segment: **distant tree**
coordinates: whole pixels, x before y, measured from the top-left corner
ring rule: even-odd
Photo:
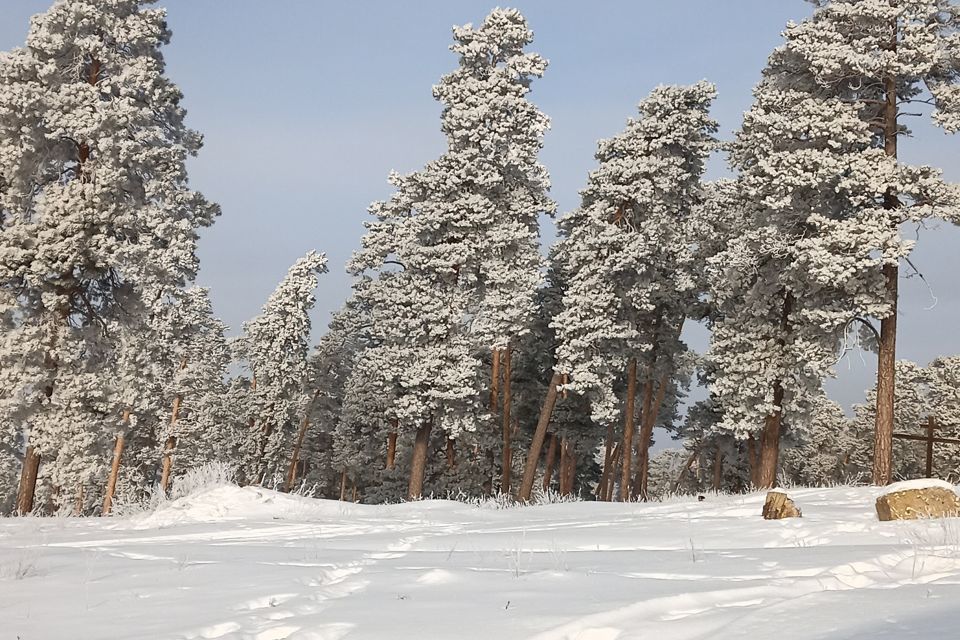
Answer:
[[[248,429],[242,445],[243,464],[241,471],[246,481],[261,484],[274,473],[285,473],[291,436],[305,411],[305,387],[308,383],[308,355],[311,324],[309,314],[315,303],[314,292],[318,284],[318,275],[326,272],[326,256],[311,251],[294,263],[264,306],[261,314],[243,325],[243,334],[235,348],[250,372],[249,397],[247,407]]]

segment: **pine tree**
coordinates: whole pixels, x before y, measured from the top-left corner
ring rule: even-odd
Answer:
[[[109,414],[99,381],[116,347],[117,334],[107,328],[136,323],[147,305],[148,292],[181,286],[195,276],[197,227],[209,225],[219,211],[199,194],[187,188],[186,159],[200,148],[200,136],[185,127],[180,91],[165,76],[160,47],[170,39],[163,11],[144,9],[141,0],[110,0],[94,3],[77,0],[60,0],[47,12],[33,18],[26,45],[0,57],[0,175],[3,218],[0,287],[9,295],[16,291],[16,310],[0,365],[5,420],[28,439],[20,509],[31,508],[40,459],[55,465],[46,474],[61,504],[73,503],[79,478],[67,469],[84,465],[74,454],[106,458],[112,444],[101,428],[104,422],[77,413]]]
[[[870,248],[880,248],[882,259],[877,267],[883,279],[885,307],[874,316],[880,318],[877,402],[873,480],[877,485],[890,482],[895,380],[895,355],[899,262],[908,255],[913,243],[900,237],[899,225],[928,218],[957,219],[960,191],[941,182],[940,172],[928,166],[909,166],[897,161],[899,138],[910,133],[902,118],[904,105],[932,104],[932,121],[948,132],[960,131],[960,42],[955,34],[960,27],[960,7],[952,0],[817,0],[814,15],[801,23],[787,25],[785,45],[774,56],[782,61],[790,84],[811,95],[845,103],[848,112],[870,130],[872,147],[886,155],[888,162],[874,161],[869,173],[874,188],[858,194],[880,241]]]
[[[562,219],[559,257],[569,275],[563,309],[554,322],[559,337],[558,368],[570,377],[566,388],[589,397],[594,421],[613,434],[613,425],[622,417],[624,427],[621,445],[621,498],[629,499],[632,492],[633,435],[637,388],[641,388],[638,490],[645,495],[647,459],[651,435],[679,355],[685,348],[680,339],[683,323],[700,297],[692,273],[694,268],[689,231],[690,219],[703,197],[700,181],[706,158],[716,145],[713,135],[718,125],[707,115],[716,90],[707,82],[685,87],[660,87],[639,105],[640,118],[630,120],[624,132],[600,143],[597,156],[600,165],[589,177],[580,208]],[[622,411],[615,393],[625,371],[627,380]]]
[[[247,409],[249,425],[244,447],[244,477],[249,482],[262,483],[273,474],[286,472],[287,452],[293,430],[305,411],[305,386],[308,382],[308,344],[311,327],[309,313],[315,303],[314,292],[318,284],[317,275],[327,271],[325,255],[311,251],[294,263],[264,306],[260,315],[243,324],[243,336],[236,346],[251,374],[250,397]]]
[[[458,69],[442,79],[433,94],[443,104],[442,127],[448,142],[445,154],[410,176],[391,175],[396,191],[389,201],[374,203],[369,210],[378,220],[367,223],[368,231],[349,268],[355,275],[370,274],[376,281],[357,293],[371,310],[376,345],[364,352],[363,358],[380,363],[372,383],[394,391],[395,405],[388,415],[399,430],[417,430],[408,493],[413,498],[421,496],[433,429],[456,441],[463,433],[486,428],[491,421],[480,395],[486,383],[481,356],[492,348],[496,362],[514,339],[526,332],[533,313],[533,295],[540,278],[537,248],[537,216],[554,207],[545,194],[549,182],[536,157],[548,120],[525,98],[532,78],[542,75],[546,62],[539,56],[522,52],[533,37],[519,11],[496,9],[476,28],[468,25],[454,29],[453,51],[461,56]],[[504,471],[510,467],[509,443],[504,442]],[[506,404],[503,433],[507,436],[510,421]]]
[[[877,177],[897,174],[897,165],[876,144],[870,124],[862,120],[859,107],[840,97],[827,95],[795,77],[796,58],[787,47],[774,53],[731,150],[731,164],[739,173],[737,188],[742,229],[711,262],[713,304],[717,309],[711,344],[711,358],[716,372],[712,388],[725,414],[720,428],[760,444],[753,476],[757,486],[770,487],[776,482],[780,436],[785,424],[800,430],[810,418],[812,399],[819,394],[823,378],[831,374],[839,339],[848,323],[859,316],[885,316],[890,306],[884,295],[883,263],[910,250],[886,217],[877,217],[877,207],[887,186]],[[938,200],[945,192],[935,181],[918,183],[914,192]]]

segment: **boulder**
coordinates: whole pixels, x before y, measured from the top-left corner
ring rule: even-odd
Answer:
[[[792,499],[788,497],[787,493],[779,489],[774,489],[768,492],[762,512],[763,518],[767,520],[802,517],[802,512],[795,504]]]
[[[939,518],[960,516],[960,498],[952,484],[940,481],[926,479],[918,481],[911,481],[892,484],[876,499],[876,511],[880,521],[907,520],[926,518]]]

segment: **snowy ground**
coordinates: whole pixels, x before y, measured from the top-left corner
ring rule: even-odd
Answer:
[[[788,640],[799,638],[886,639],[958,637],[960,613],[960,520],[878,523],[872,508],[877,489],[792,490],[804,519],[765,522],[760,517],[760,494],[642,505],[579,503],[497,511],[440,501],[381,507],[312,500],[250,488],[222,487],[173,502],[152,514],[122,519],[0,519],[0,639],[183,639],[206,638],[273,640],[512,638],[607,640],[634,638],[665,640],[744,638]]]

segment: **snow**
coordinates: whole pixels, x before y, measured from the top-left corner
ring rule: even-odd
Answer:
[[[888,495],[894,493],[911,490],[919,490],[931,488],[941,488],[946,489],[952,492],[956,492],[956,487],[952,484],[942,480],[931,478],[922,478],[918,479],[903,481],[891,484],[884,488],[882,495]]]
[[[349,640],[395,638],[446,638],[572,640],[775,638],[783,640],[806,638],[887,639],[952,637],[960,618],[960,519],[879,523],[873,509],[877,488],[793,489],[790,494],[804,510],[804,518],[765,522],[760,515],[765,493],[642,504],[576,503],[497,510],[440,500],[379,507],[308,499],[255,488],[219,487],[166,504],[155,513],[123,518],[25,518],[0,520],[0,609],[6,637],[112,639]]]

